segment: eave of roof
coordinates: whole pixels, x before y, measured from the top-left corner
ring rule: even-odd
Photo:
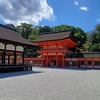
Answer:
[[[46,41],[59,40],[69,38],[71,35],[72,34],[74,33],[70,30],[66,30],[68,31],[63,31],[50,33],[46,33],[40,34],[40,35],[37,39],[32,41],[33,42],[42,42]]]
[[[66,58],[100,58],[100,52],[84,52],[82,53],[75,53],[67,54],[63,57]]]
[[[11,28],[10,28],[7,26],[0,24],[0,41],[3,42],[1,41],[6,42],[6,41],[11,43],[14,44],[12,43],[21,45],[25,46],[23,45],[28,46],[33,46],[37,47],[40,46],[34,43],[32,43],[20,36],[15,29]]]

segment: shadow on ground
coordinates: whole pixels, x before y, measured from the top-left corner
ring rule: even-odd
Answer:
[[[22,71],[18,72],[14,72],[4,73],[0,73],[0,79],[5,78],[14,77],[26,75],[31,74],[39,74],[44,72],[41,71]]]

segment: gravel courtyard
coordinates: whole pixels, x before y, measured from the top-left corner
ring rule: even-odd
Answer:
[[[100,70],[96,70],[74,69],[65,69],[49,68],[45,68],[35,67],[34,66],[33,71],[24,71],[20,72],[4,73],[0,74],[0,100],[100,100]]]

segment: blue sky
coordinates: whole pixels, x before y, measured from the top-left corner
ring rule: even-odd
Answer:
[[[73,26],[82,28],[85,31],[89,31],[93,30],[96,25],[96,24],[100,24],[100,0],[76,0],[78,1],[70,0],[48,0],[48,2],[52,7],[54,11],[54,13],[56,17],[56,19],[51,22],[52,21],[42,20],[44,21],[40,22],[41,26],[43,24],[51,26],[59,25],[64,24]],[[82,6],[83,8],[83,9],[81,8]],[[85,9],[86,8],[88,9]]]
[[[97,24],[100,24],[100,0],[0,0],[0,23],[2,24],[11,23],[15,25],[19,25],[21,23],[26,22],[24,23],[29,23],[33,25],[46,25],[51,27],[53,26],[62,25],[60,24],[70,25],[75,27],[79,27],[83,29],[84,31],[89,32],[87,31],[92,31]]]

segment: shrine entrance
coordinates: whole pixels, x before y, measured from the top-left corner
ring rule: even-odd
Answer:
[[[65,62],[64,55],[69,53],[69,54],[73,52],[74,51],[69,49],[69,48],[73,48],[77,46],[78,45],[80,45],[75,41],[74,36],[74,35],[73,31],[69,30],[68,31],[64,31],[51,33],[44,33],[42,34],[35,40],[33,42],[40,45],[40,49],[41,48],[38,52],[41,56],[42,57],[42,61],[43,61],[43,57],[45,60],[46,61],[42,63],[44,63],[43,65],[48,67],[51,66],[61,67],[65,67]]]

